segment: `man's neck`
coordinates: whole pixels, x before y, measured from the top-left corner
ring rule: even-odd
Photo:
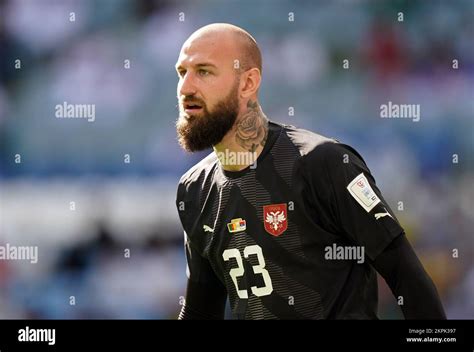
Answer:
[[[213,147],[215,152],[219,159],[224,170],[231,171],[239,171],[255,163],[258,157],[263,150],[268,134],[268,120],[257,101],[258,100],[249,100],[245,111],[238,116],[233,127],[224,137],[221,142]]]

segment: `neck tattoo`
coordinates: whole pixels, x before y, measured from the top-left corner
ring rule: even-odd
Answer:
[[[266,141],[268,133],[268,120],[261,110],[258,102],[249,100],[247,104],[247,110],[238,121],[235,136],[237,144],[249,152],[255,152],[260,145],[263,147]]]

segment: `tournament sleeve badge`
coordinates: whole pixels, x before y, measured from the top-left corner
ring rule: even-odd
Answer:
[[[369,213],[380,201],[380,200],[372,189],[367,179],[363,173],[360,173],[357,177],[353,179],[347,187],[348,190],[354,199]]]
[[[280,236],[283,232],[287,230],[288,225],[287,214],[287,203],[282,203],[280,204],[275,204],[264,206],[263,207],[264,226],[266,231],[270,234],[274,236]]]

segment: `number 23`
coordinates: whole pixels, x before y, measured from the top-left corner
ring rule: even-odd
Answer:
[[[268,272],[265,268],[265,262],[261,247],[257,245],[252,245],[244,248],[244,257],[247,258],[253,254],[257,255],[258,263],[259,264],[252,267],[255,274],[261,274],[265,285],[262,287],[251,286],[251,292],[258,297],[269,295],[273,292],[273,288],[271,278]],[[231,258],[235,258],[238,266],[237,268],[232,268],[229,273],[235,286],[239,298],[244,299],[248,299],[248,290],[239,290],[237,278],[243,276],[245,270],[243,266],[242,256],[237,248],[225,250],[222,255],[224,260],[227,261]]]

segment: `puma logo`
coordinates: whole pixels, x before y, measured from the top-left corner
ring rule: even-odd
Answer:
[[[388,212],[384,212],[386,213],[378,213],[374,214],[376,219],[377,220],[383,217],[388,216],[392,217],[393,218]]]
[[[214,231],[214,229],[213,229],[207,225],[203,225],[203,229],[205,232],[209,232],[213,233]]]

